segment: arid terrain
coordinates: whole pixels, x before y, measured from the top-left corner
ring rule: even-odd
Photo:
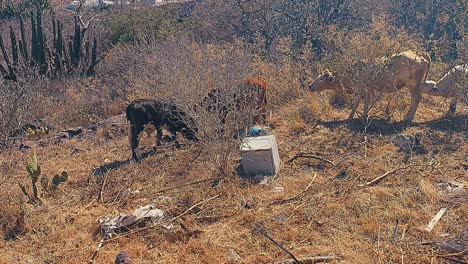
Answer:
[[[98,219],[131,212],[136,208],[153,202],[171,218],[183,213],[194,205],[198,205],[173,222],[174,230],[167,230],[160,226],[145,227],[137,226],[105,243],[95,259],[95,263],[110,263],[120,250],[125,250],[136,263],[270,263],[290,258],[253,228],[258,225],[297,257],[337,256],[333,263],[444,263],[444,259],[437,256],[447,255],[422,242],[441,241],[466,230],[468,210],[466,188],[452,193],[447,187],[454,182],[467,186],[467,114],[446,119],[426,108],[428,104],[423,104],[417,118],[417,124],[403,129],[385,122],[371,125],[369,134],[365,137],[344,122],[326,118],[320,122],[309,123],[307,115],[313,113],[307,103],[312,99],[307,96],[277,111],[272,117],[273,132],[277,137],[282,166],[279,174],[265,184],[254,184],[242,179],[233,170],[240,163],[236,154],[228,166],[234,172],[221,178],[213,178],[212,156],[209,149],[196,158],[196,145],[188,143],[178,151],[169,142],[139,164],[129,162],[130,152],[127,141],[125,119],[117,118],[111,126],[102,122],[97,131],[92,131],[66,142],[28,149],[1,151],[2,174],[7,176],[2,184],[2,200],[10,202],[2,205],[12,222],[19,211],[24,213],[23,235],[1,242],[1,263],[82,263],[91,258],[100,240]],[[25,205],[15,181],[26,180],[25,159],[36,150],[44,174],[51,175],[65,169],[69,174],[69,180],[55,192],[42,197],[44,204],[38,208]],[[421,150],[401,150],[391,141],[396,134],[412,135],[422,133]],[[440,208],[447,208],[447,212],[431,232],[423,230]],[[300,158],[287,162],[298,153],[314,154],[324,159]],[[369,186],[359,186],[377,177],[400,168],[383,179]],[[153,138],[143,138],[147,151],[154,143]],[[122,196],[126,189],[139,192]],[[340,117],[340,112],[330,111],[329,115]]]
[[[119,252],[125,251],[133,263],[429,263],[468,263],[468,114],[466,77],[453,86],[461,92],[455,115],[447,115],[451,99],[424,94],[412,123],[402,121],[411,104],[408,89],[394,90],[370,100],[368,118],[363,118],[365,103],[360,104],[353,119],[348,120],[354,95],[367,96],[376,79],[397,53],[410,50],[427,59],[427,68],[421,81],[437,81],[456,65],[467,63],[466,18],[467,4],[459,1],[391,1],[355,0],[301,1],[263,0],[227,1],[201,0],[155,7],[126,5],[104,10],[65,12],[61,1],[25,0],[0,5],[0,200],[0,263],[113,263]],[[257,75],[266,81],[269,118],[266,123],[276,138],[281,164],[277,174],[259,182],[243,176],[238,141],[230,133],[244,127],[246,114],[236,108],[228,109],[224,120],[201,104],[213,90],[231,91],[241,80]],[[163,144],[156,147],[155,134],[141,133],[139,151],[142,156],[140,163],[132,160],[125,109],[130,102],[139,98],[156,99],[178,105],[192,120],[199,141],[186,140],[179,132],[181,147],[177,149],[168,131],[164,131]],[[308,84],[324,73],[334,81],[340,72],[356,86],[314,92]],[[131,216],[148,205],[159,214],[151,219]],[[108,230],[112,219],[124,224]],[[37,180],[37,198],[32,182]]]

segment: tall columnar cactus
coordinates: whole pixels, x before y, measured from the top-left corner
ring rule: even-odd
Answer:
[[[20,17],[20,30],[21,38],[19,42],[20,49],[22,56],[23,60],[27,62],[30,60],[29,57],[27,44],[26,40],[26,36],[24,24],[24,21],[22,17]]]
[[[17,42],[15,33],[12,26],[10,26],[10,36],[12,52],[13,62],[13,68],[16,72],[18,66],[19,58]]]
[[[95,74],[95,67],[98,63],[97,56],[97,40],[94,38],[91,46],[89,40],[85,42],[88,26],[83,23],[78,15],[75,16],[74,25],[74,30],[69,39],[64,40],[63,26],[61,22],[53,17],[52,20],[52,33],[51,44],[48,46],[47,37],[43,28],[42,13],[42,9],[39,5],[35,12],[30,12],[30,45],[27,44],[26,31],[26,27],[23,18],[19,18],[20,34],[19,40],[12,27],[10,27],[10,33],[11,51],[10,55],[5,46],[0,33],[0,47],[6,68],[0,62],[0,78],[11,80],[16,80],[17,73],[29,67],[37,67],[41,75],[54,77],[66,74],[73,74],[77,73],[89,76]]]

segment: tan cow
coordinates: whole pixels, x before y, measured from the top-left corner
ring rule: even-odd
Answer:
[[[448,114],[451,115],[455,114],[456,110],[456,106],[459,99],[468,98],[468,64],[462,64],[454,67],[448,72],[437,82],[431,81],[427,81],[421,84],[421,93],[427,94],[435,96],[440,96],[446,98],[452,98],[450,104]]]
[[[377,75],[372,85],[370,92],[373,94],[378,93],[391,93],[401,89],[404,87],[408,88],[411,98],[411,106],[406,116],[405,121],[411,122],[414,118],[418,105],[421,99],[420,86],[426,79],[430,64],[430,59],[426,56],[421,56],[412,51],[407,51],[393,55],[390,59],[389,63],[385,66],[381,73]],[[342,89],[350,93],[354,93],[353,108],[351,113],[349,119],[353,118],[362,97],[364,97],[368,104],[370,94],[361,94],[357,93],[360,80],[352,80],[346,76],[351,76],[345,73],[334,75],[330,73],[325,73],[314,80],[309,86],[309,90],[313,91],[334,90]],[[365,110],[365,115],[367,114]]]

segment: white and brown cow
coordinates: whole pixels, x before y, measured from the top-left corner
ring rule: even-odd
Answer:
[[[390,93],[395,92],[405,87],[408,88],[411,98],[411,106],[406,116],[405,121],[411,122],[414,118],[418,106],[421,99],[420,84],[426,81],[426,79],[430,64],[430,59],[426,56],[421,56],[412,51],[407,51],[393,55],[388,63],[381,72],[377,75],[372,83],[371,94],[380,93]],[[349,119],[353,118],[360,101],[363,97],[368,101],[369,94],[364,95],[357,92],[361,82],[358,80],[351,80],[350,75],[345,73],[337,74],[325,73],[314,80],[309,86],[309,90],[313,91],[334,90],[343,90],[355,94],[351,113]]]
[[[421,93],[427,94],[435,96],[440,96],[446,98],[451,98],[448,114],[451,115],[455,114],[458,100],[465,98],[468,98],[468,64],[462,64],[454,67],[448,72],[437,82],[431,81],[427,81],[421,84]]]

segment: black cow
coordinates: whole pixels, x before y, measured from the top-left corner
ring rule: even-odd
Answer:
[[[174,104],[163,102],[158,100],[138,99],[129,104],[126,109],[126,117],[129,122],[129,132],[128,136],[130,145],[132,150],[132,159],[138,162],[139,158],[135,150],[138,148],[138,134],[143,131],[145,125],[152,124],[155,126],[157,133],[157,138],[156,142],[157,146],[161,146],[162,132],[162,126],[166,125],[167,129],[174,135],[176,146],[178,149],[180,146],[176,136],[176,132],[180,132],[188,139],[196,142],[198,140],[196,136],[197,130],[196,128],[192,127],[194,123],[191,117],[190,117]]]

